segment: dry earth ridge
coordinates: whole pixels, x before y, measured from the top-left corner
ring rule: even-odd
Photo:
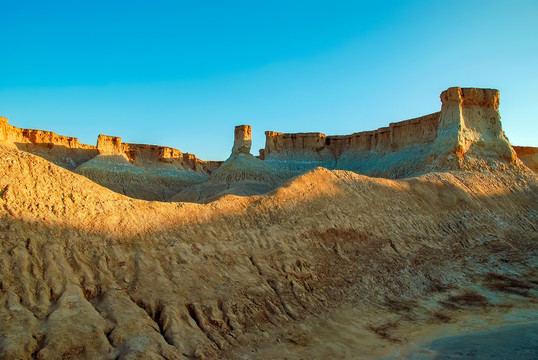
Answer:
[[[441,112],[374,131],[335,138],[323,135],[267,133],[267,145],[258,158],[250,155],[250,126],[237,127],[231,157],[223,163],[202,161],[169,148],[121,143],[119,138],[100,136],[97,148],[51,133],[16,128],[2,121],[0,131],[0,221],[2,244],[0,255],[0,357],[8,359],[106,358],[133,359],[367,358],[380,357],[399,351],[402,356],[415,344],[442,330],[455,332],[513,322],[536,320],[538,213],[538,176],[519,159],[501,130],[497,90],[451,88],[441,94]],[[147,201],[131,197],[196,201],[201,203]],[[522,148],[528,164],[533,164],[534,148]],[[112,188],[113,181],[124,189]]]

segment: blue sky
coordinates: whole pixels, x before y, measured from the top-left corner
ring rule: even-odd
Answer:
[[[327,134],[344,134],[375,129],[399,121],[440,110],[439,93],[450,86],[498,88],[501,92],[501,116],[505,132],[514,145],[538,146],[538,1],[278,1],[34,1],[0,1],[1,30],[0,36],[0,116],[8,117],[14,126],[50,130],[63,135],[78,137],[84,143],[95,144],[99,133],[123,137],[123,141],[164,145],[195,154],[205,160],[223,160],[230,154],[234,125],[249,124],[253,126],[253,153],[264,146],[264,131],[301,132],[318,131]]]

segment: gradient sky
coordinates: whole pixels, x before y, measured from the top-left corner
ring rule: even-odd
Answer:
[[[49,130],[64,135],[77,137],[84,143],[95,144],[99,133],[123,137],[123,141],[164,145],[195,154],[203,160],[225,160],[231,152],[234,125],[249,124],[253,126],[253,153],[264,146],[266,130],[286,132],[322,132],[328,135],[371,130],[396,122],[438,111],[440,107],[439,94],[450,86],[497,88],[501,91],[501,112],[503,127],[512,144],[538,146],[538,1],[313,1],[202,1],[99,1],[17,1],[0,1],[0,116],[8,117],[14,126]]]

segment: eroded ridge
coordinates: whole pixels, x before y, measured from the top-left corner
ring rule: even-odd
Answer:
[[[0,142],[43,157],[63,167],[83,175],[112,190],[131,197],[148,200],[194,202],[210,202],[228,194],[247,196],[264,194],[291,178],[317,167],[346,170],[371,176],[390,178],[403,178],[435,171],[458,170],[502,170],[508,167],[520,167],[526,164],[536,172],[533,148],[520,148],[523,164],[505,136],[500,122],[498,90],[452,87],[441,93],[441,111],[406,121],[390,123],[388,127],[346,135],[327,136],[321,133],[302,133],[290,134],[267,131],[265,147],[256,158],[251,154],[252,130],[249,125],[236,126],[234,134],[234,143],[230,157],[225,161],[201,161],[194,156],[169,147],[123,143],[119,137],[99,135],[96,146],[82,144],[75,138],[61,136],[47,131],[21,129],[9,125],[6,118],[0,118]]]

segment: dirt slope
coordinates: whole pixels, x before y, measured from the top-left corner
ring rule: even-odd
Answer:
[[[226,358],[255,357],[254,349],[268,348],[280,342],[311,358],[323,358],[311,341],[316,335],[300,329],[311,318],[319,319],[333,311],[349,308],[362,320],[355,326],[384,345],[403,341],[398,326],[386,321],[395,314],[411,314],[419,299],[438,299],[439,311],[422,310],[422,318],[407,317],[407,322],[445,323],[459,309],[482,310],[486,306],[500,308],[467,293],[478,286],[499,295],[519,291],[519,302],[535,305],[537,274],[538,177],[524,167],[496,173],[433,173],[417,178],[394,180],[371,178],[348,172],[317,169],[289,181],[267,195],[246,197],[226,196],[211,204],[164,203],[136,200],[122,196],[36,156],[0,146],[0,220],[2,243],[0,254],[0,357],[9,359],[104,358],[137,359]],[[364,347],[363,357],[371,357],[377,350]]]

